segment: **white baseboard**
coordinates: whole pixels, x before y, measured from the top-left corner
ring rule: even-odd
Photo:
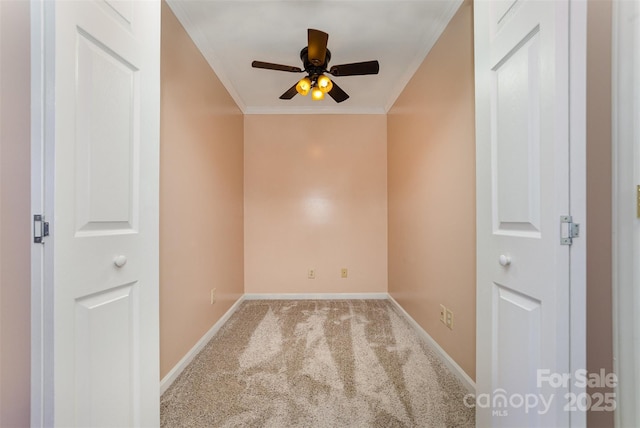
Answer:
[[[160,382],[160,396],[164,393],[191,362],[193,359],[204,347],[238,308],[241,303],[246,299],[244,295],[239,298],[221,318],[216,322],[184,356],[169,372]]]
[[[244,297],[247,300],[345,300],[349,299],[353,300],[372,299],[382,300],[390,298],[387,292],[383,293],[319,293],[315,294],[305,293],[286,293],[280,294],[276,293],[262,294],[245,294]]]
[[[364,299],[388,300],[395,305],[435,352],[441,360],[462,383],[465,388],[471,393],[475,393],[475,383],[464,371],[416,321],[411,317],[397,301],[387,293],[320,293],[316,294],[300,293],[279,294],[243,294],[231,307],[172,369],[160,382],[160,395],[165,392],[182,372],[238,308],[241,303],[246,300],[301,300],[305,299],[316,300],[340,300],[351,299],[355,300]]]
[[[446,352],[402,307],[392,296],[388,295],[389,301],[396,306],[435,352],[441,360],[462,383],[465,388],[471,393],[475,393],[476,391],[475,383],[466,373]]]

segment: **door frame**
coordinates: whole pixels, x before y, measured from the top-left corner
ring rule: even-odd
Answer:
[[[569,209],[574,221],[581,224],[579,237],[573,240],[569,257],[569,272],[570,276],[569,293],[570,314],[569,319],[569,350],[570,354],[569,369],[572,376],[579,370],[587,370],[587,337],[586,333],[587,309],[587,236],[586,229],[587,215],[586,200],[587,196],[586,143],[587,139],[586,130],[587,68],[587,0],[569,0],[569,7],[569,143]],[[570,427],[585,427],[587,420],[587,413],[583,411],[570,412]],[[570,382],[570,392],[578,395],[586,393],[586,387],[577,387],[574,382]]]
[[[31,257],[31,426],[54,426],[53,333],[53,282],[54,266],[53,261],[54,239],[53,227],[54,209],[53,203],[55,152],[54,141],[55,131],[52,105],[54,101],[55,37],[55,10],[53,2],[45,2],[38,0],[30,0],[31,18],[30,23],[31,47],[31,215],[42,214],[51,224],[50,236],[45,239],[43,244],[32,244]],[[34,232],[32,228],[31,235],[32,243]]]
[[[640,104],[633,99],[640,96],[640,84],[634,82],[633,76],[638,74],[640,33],[640,15],[636,19],[634,25],[629,23],[628,17],[640,13],[637,2],[613,0],[612,41],[612,130],[613,162],[612,247],[613,335],[614,369],[619,381],[615,391],[618,404],[614,414],[615,427],[636,426],[640,425],[640,410],[637,406],[640,395],[640,345],[638,339],[640,329],[640,270],[634,262],[640,254],[640,241],[637,237],[640,225],[635,215],[634,202],[634,185],[640,184],[640,169],[633,164],[640,160],[640,129],[634,129],[634,116],[640,113]]]

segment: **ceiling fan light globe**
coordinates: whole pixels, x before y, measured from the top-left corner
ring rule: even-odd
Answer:
[[[317,87],[315,87],[311,92],[312,99],[315,100],[320,100],[324,99],[324,92]]]
[[[318,77],[317,82],[317,87],[324,93],[328,93],[333,88],[333,84],[331,80],[326,76],[322,75]]]
[[[311,88],[311,82],[309,78],[305,77],[306,78],[301,79],[296,86],[296,91],[301,95],[306,96],[309,92]]]

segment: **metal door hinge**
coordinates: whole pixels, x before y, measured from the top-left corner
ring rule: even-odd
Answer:
[[[561,232],[560,241],[561,245],[572,245],[573,239],[579,236],[579,224],[572,222],[572,216],[561,216],[560,219]]]
[[[44,216],[42,215],[33,215],[33,231],[34,243],[44,243],[43,240],[44,237],[49,236],[49,223],[45,221]]]

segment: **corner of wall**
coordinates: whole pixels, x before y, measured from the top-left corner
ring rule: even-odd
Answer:
[[[160,316],[161,330],[160,347],[161,378],[169,372],[244,293],[243,246],[243,147],[244,119],[241,111],[208,64],[167,4],[162,2],[161,80],[160,227]],[[210,302],[212,293],[215,298],[215,305]]]
[[[475,206],[475,110],[473,47],[473,7],[471,2],[465,2],[461,6],[390,111],[387,118],[388,182],[388,229],[389,293],[471,378],[475,378],[476,279]],[[452,331],[438,321],[441,303],[454,312],[455,327]],[[449,258],[449,254],[456,254],[455,260]]]

